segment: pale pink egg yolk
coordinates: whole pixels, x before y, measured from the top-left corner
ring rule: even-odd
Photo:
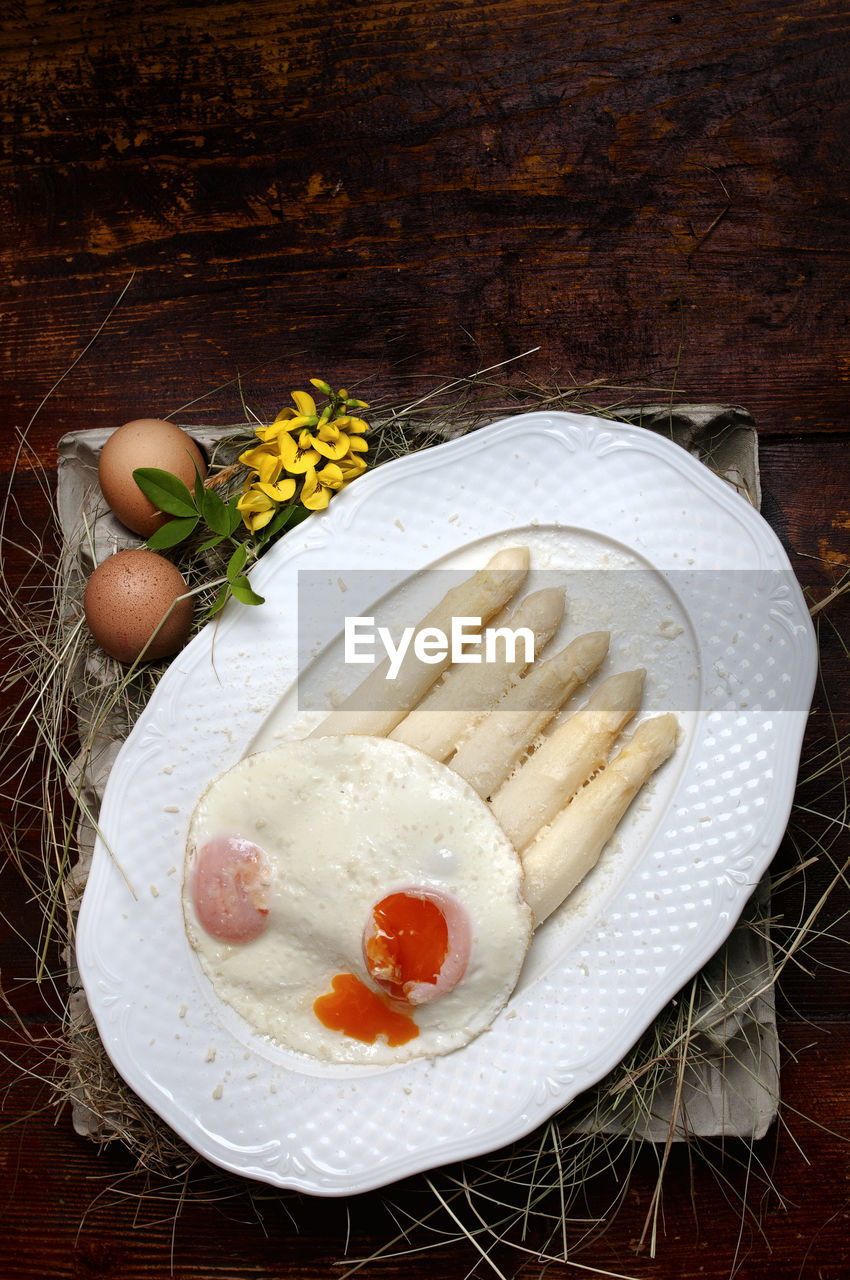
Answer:
[[[252,941],[261,935],[267,924],[271,872],[265,856],[259,847],[239,836],[215,836],[198,851],[192,882],[192,899],[199,922],[208,933],[224,942],[241,943]]]

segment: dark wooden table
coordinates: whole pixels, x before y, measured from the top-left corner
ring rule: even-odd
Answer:
[[[709,0],[554,4],[549,0],[276,0],[128,4],[10,0],[2,15],[2,437],[4,480],[15,468],[19,430],[50,472],[63,433],[194,406],[199,421],[224,422],[240,415],[236,377],[257,411],[271,414],[310,372],[395,400],[523,354],[522,377],[543,384],[604,383],[589,399],[680,399],[743,404],[758,421],[765,512],[814,598],[823,598],[850,566],[848,379],[850,372],[850,12],[843,0]],[[318,1201],[196,1173],[182,1189],[138,1169],[125,1151],[79,1138],[43,1083],[43,1046],[58,1030],[58,999],[33,981],[39,908],[10,864],[3,871],[0,964],[6,997],[0,1161],[0,1274],[14,1276],[318,1277],[343,1273],[337,1263],[379,1251],[405,1217],[429,1201],[421,1181],[349,1200]],[[569,1256],[595,1276],[837,1278],[849,1274],[846,895],[833,894],[821,920],[823,932],[785,972],[780,991],[783,1102],[780,1120],[752,1152],[741,1142],[670,1155],[656,1255],[637,1249],[657,1171],[657,1151],[638,1152],[627,1193],[606,1231],[579,1253],[583,1222],[568,1225]],[[412,1235],[413,1254],[366,1264],[360,1276],[569,1275],[572,1264],[539,1262],[534,1233],[483,1263],[473,1242]],[[831,845],[781,902],[786,921],[811,909],[848,853],[845,785],[837,771],[800,793],[800,819]],[[850,728],[847,680],[848,609],[845,596],[819,615],[823,669],[807,741],[811,749]],[[18,520],[45,523],[36,469],[22,458],[5,532],[3,571],[14,584],[26,569]],[[591,1220],[615,1193],[622,1170],[589,1186],[585,1216]],[[35,821],[19,852],[37,863],[39,835]],[[797,852],[787,839],[776,866],[791,866]]]

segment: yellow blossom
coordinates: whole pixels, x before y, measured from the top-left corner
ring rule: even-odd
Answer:
[[[344,484],[348,483],[366,470],[367,465],[365,459],[350,453],[338,462],[338,466],[343,476]]]
[[[240,461],[250,472],[237,506],[248,529],[254,534],[269,525],[278,509],[297,495],[307,510],[317,511],[326,508],[332,495],[365,471],[368,445],[363,437],[369,430],[368,423],[349,411],[368,408],[365,402],[350,398],[344,388],[336,392],[321,379],[311,378],[310,383],[328,399],[320,412],[313,396],[303,391],[291,391],[293,406],[282,408],[272,423],[255,428],[256,443],[240,455]]]
[[[296,442],[292,435],[284,434],[279,438],[278,445],[284,468],[287,472],[294,475],[305,474],[320,461],[320,455],[313,445],[313,438],[307,430],[303,430]]]
[[[316,511],[325,509],[328,505],[333,493],[343,487],[345,481],[341,468],[333,463],[327,463],[319,473],[313,467],[308,471],[299,497],[303,505],[310,510]]]
[[[317,411],[316,405],[312,396],[305,392],[301,391],[292,391],[291,396],[296,406],[299,415],[306,417],[316,417]]]
[[[287,478],[274,485],[261,482],[255,482],[254,488],[276,502],[281,503],[290,500],[294,495],[297,483],[291,478]]]
[[[255,533],[270,523],[279,506],[288,501],[295,495],[296,483],[291,477],[276,485],[261,482],[256,482],[248,486],[237,502],[237,508],[240,512],[245,526],[251,533]]]
[[[349,415],[341,415],[334,420],[336,425],[350,434],[362,434],[369,431],[369,425],[365,420]]]
[[[261,481],[268,484],[274,484],[278,479],[283,469],[283,460],[274,444],[268,444],[264,443],[246,451],[239,455],[239,461],[256,472]]]
[[[349,451],[349,437],[339,429],[338,423],[334,421],[320,425],[312,435],[312,446],[322,457],[335,462],[344,457]]]
[[[291,433],[311,427],[315,427],[317,423],[316,415],[302,415],[296,414],[291,410],[286,409],[280,412],[273,422],[267,426],[255,428],[255,434],[261,441],[268,442],[279,440],[287,433]]]

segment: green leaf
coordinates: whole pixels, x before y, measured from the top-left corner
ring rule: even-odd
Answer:
[[[232,583],[243,571],[247,562],[248,554],[247,548],[244,543],[240,543],[231,555],[226,572],[228,582]]]
[[[223,541],[225,540],[223,536],[219,535],[214,535],[206,540],[197,547],[197,551],[199,554],[207,551],[219,545]]]
[[[232,496],[227,505],[229,514],[230,526],[228,532],[231,536],[242,524],[242,516],[237,506],[240,496],[236,494]]]
[[[299,503],[294,503],[286,507],[280,508],[272,520],[254,538],[259,549],[265,549],[273,539],[285,529],[293,528],[312,513]]]
[[[285,530],[293,529],[313,513],[301,504],[294,504],[280,513],[281,517],[280,521],[273,520],[268,527],[271,532],[271,537]]]
[[[281,529],[285,528],[294,509],[293,506],[278,508],[271,521],[253,536],[258,549],[265,547],[268,543]]]
[[[184,482],[172,474],[157,468],[139,468],[133,471],[134,480],[143,493],[158,509],[171,515],[183,517],[196,516],[197,511],[190,492]]]
[[[178,517],[171,520],[154,532],[146,541],[147,548],[151,550],[162,550],[176,546],[190,536],[198,524],[198,515],[187,517]]]
[[[260,605],[264,603],[264,598],[255,593],[251,587],[247,578],[243,577],[238,577],[229,582],[233,596],[241,603],[248,605]]]
[[[212,531],[225,537],[229,535],[232,531],[229,507],[214,490],[202,489],[202,495],[198,505],[204,520]]]
[[[213,617],[221,611],[229,597],[230,592],[228,585],[224,585],[220,590],[216,598],[208,611],[208,616]]]
[[[205,489],[202,476],[196,464],[195,464],[194,495],[194,503],[197,510],[201,511],[203,507]]]
[[[302,506],[298,506],[294,509],[292,518],[289,522],[289,527],[294,528],[313,514],[308,508]]]

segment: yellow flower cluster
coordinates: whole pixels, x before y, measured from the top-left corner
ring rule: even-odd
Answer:
[[[285,408],[269,426],[257,428],[255,434],[260,443],[241,454],[239,459],[249,470],[243,493],[237,504],[244,524],[251,533],[256,533],[270,523],[278,509],[294,499],[300,482],[299,502],[309,511],[324,510],[333,495],[366,469],[365,454],[369,448],[363,436],[368,430],[368,423],[348,411],[369,408],[365,402],[350,398],[344,388],[336,393],[320,379],[310,379],[311,384],[328,396],[328,402],[320,413],[312,396],[302,390],[291,393],[296,408]]]

